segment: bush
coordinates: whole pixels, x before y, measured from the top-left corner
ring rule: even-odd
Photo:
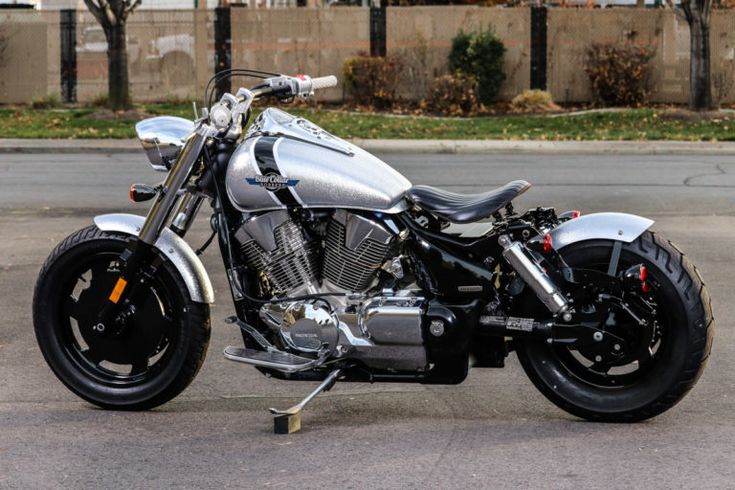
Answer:
[[[449,65],[452,72],[459,71],[476,78],[478,82],[478,99],[484,104],[489,104],[495,101],[499,93],[502,83],[506,78],[503,69],[503,58],[506,50],[502,42],[494,33],[490,25],[487,29],[471,33],[467,33],[461,30],[453,40],[449,58]]]
[[[429,91],[428,96],[421,102],[421,108],[428,112],[450,116],[465,116],[474,114],[478,105],[477,88],[477,79],[458,71],[452,74],[439,77],[435,79]]]
[[[604,105],[617,106],[638,106],[646,101],[648,93],[649,69],[648,64],[653,55],[653,51],[645,47],[629,45],[600,44],[596,43],[587,49],[587,54],[585,70],[590,80],[593,93],[598,102]]]
[[[511,107],[515,110],[521,112],[532,112],[537,113],[552,112],[560,110],[560,107],[556,104],[554,102],[551,95],[548,91],[538,90],[524,90],[521,94],[517,95],[511,102]]]
[[[62,104],[57,94],[52,93],[47,95],[40,98],[35,99],[31,101],[30,105],[32,109],[48,109],[59,108]]]
[[[402,64],[398,58],[392,57],[371,57],[363,55],[345,60],[343,67],[343,75],[345,84],[352,99],[359,104],[381,109],[390,108],[397,100],[396,92],[399,84]]]
[[[103,93],[97,95],[90,101],[86,105],[93,107],[99,107],[104,108],[109,106],[109,97],[107,93]]]

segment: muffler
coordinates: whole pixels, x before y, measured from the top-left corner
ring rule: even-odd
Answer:
[[[502,253],[503,257],[514,269],[525,283],[529,285],[536,295],[554,316],[563,315],[569,309],[569,305],[568,301],[558,289],[548,276],[534,263],[528,255],[523,245],[519,242],[511,240],[507,235],[501,235],[497,241],[504,249]]]

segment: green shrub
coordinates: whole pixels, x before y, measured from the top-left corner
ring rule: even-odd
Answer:
[[[95,96],[92,100],[87,103],[88,106],[93,107],[99,107],[103,108],[109,106],[109,97],[107,93],[103,93]]]
[[[484,104],[490,104],[496,100],[502,84],[506,77],[503,68],[503,58],[506,50],[502,42],[494,33],[491,25],[485,30],[468,33],[461,30],[453,40],[449,58],[449,67],[452,72],[459,71],[476,78],[478,82],[478,99]]]
[[[478,106],[477,89],[477,79],[464,73],[457,71],[452,74],[439,77],[435,79],[426,98],[421,102],[421,108],[427,112],[449,116],[466,116],[474,114]]]
[[[648,94],[649,68],[648,64],[653,55],[653,51],[645,47],[629,45],[605,44],[594,43],[587,51],[585,70],[591,83],[591,89],[598,103],[610,106],[638,106],[646,101]]]
[[[363,55],[345,60],[343,67],[343,76],[346,87],[350,96],[356,103],[380,109],[390,108],[397,100],[397,89],[399,84],[402,67],[402,61],[395,57],[372,57]]]
[[[30,105],[32,109],[48,109],[59,108],[62,104],[57,94],[52,93],[42,97],[35,99],[31,101]]]
[[[560,107],[556,104],[555,104],[551,95],[548,91],[538,90],[525,90],[520,94],[513,98],[511,105],[513,109],[519,112],[528,112],[539,113],[559,111]]]

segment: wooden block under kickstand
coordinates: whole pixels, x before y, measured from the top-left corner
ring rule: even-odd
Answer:
[[[300,431],[301,427],[301,411],[291,414],[280,414],[274,416],[274,434],[288,434]]]

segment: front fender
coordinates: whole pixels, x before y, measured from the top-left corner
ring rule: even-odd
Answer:
[[[167,228],[162,231],[154,245],[176,268],[181,275],[185,283],[192,301],[209,304],[214,303],[214,291],[208,275],[200,259],[183,239]],[[94,217],[94,224],[102,231],[118,232],[138,236],[146,218],[137,215],[123,214],[107,214]]]
[[[570,244],[587,240],[600,239],[614,240],[629,243],[633,241],[650,228],[654,221],[643,217],[622,213],[607,212],[603,213],[595,213],[568,220],[548,233],[551,235],[553,245],[556,250],[560,250]]]

